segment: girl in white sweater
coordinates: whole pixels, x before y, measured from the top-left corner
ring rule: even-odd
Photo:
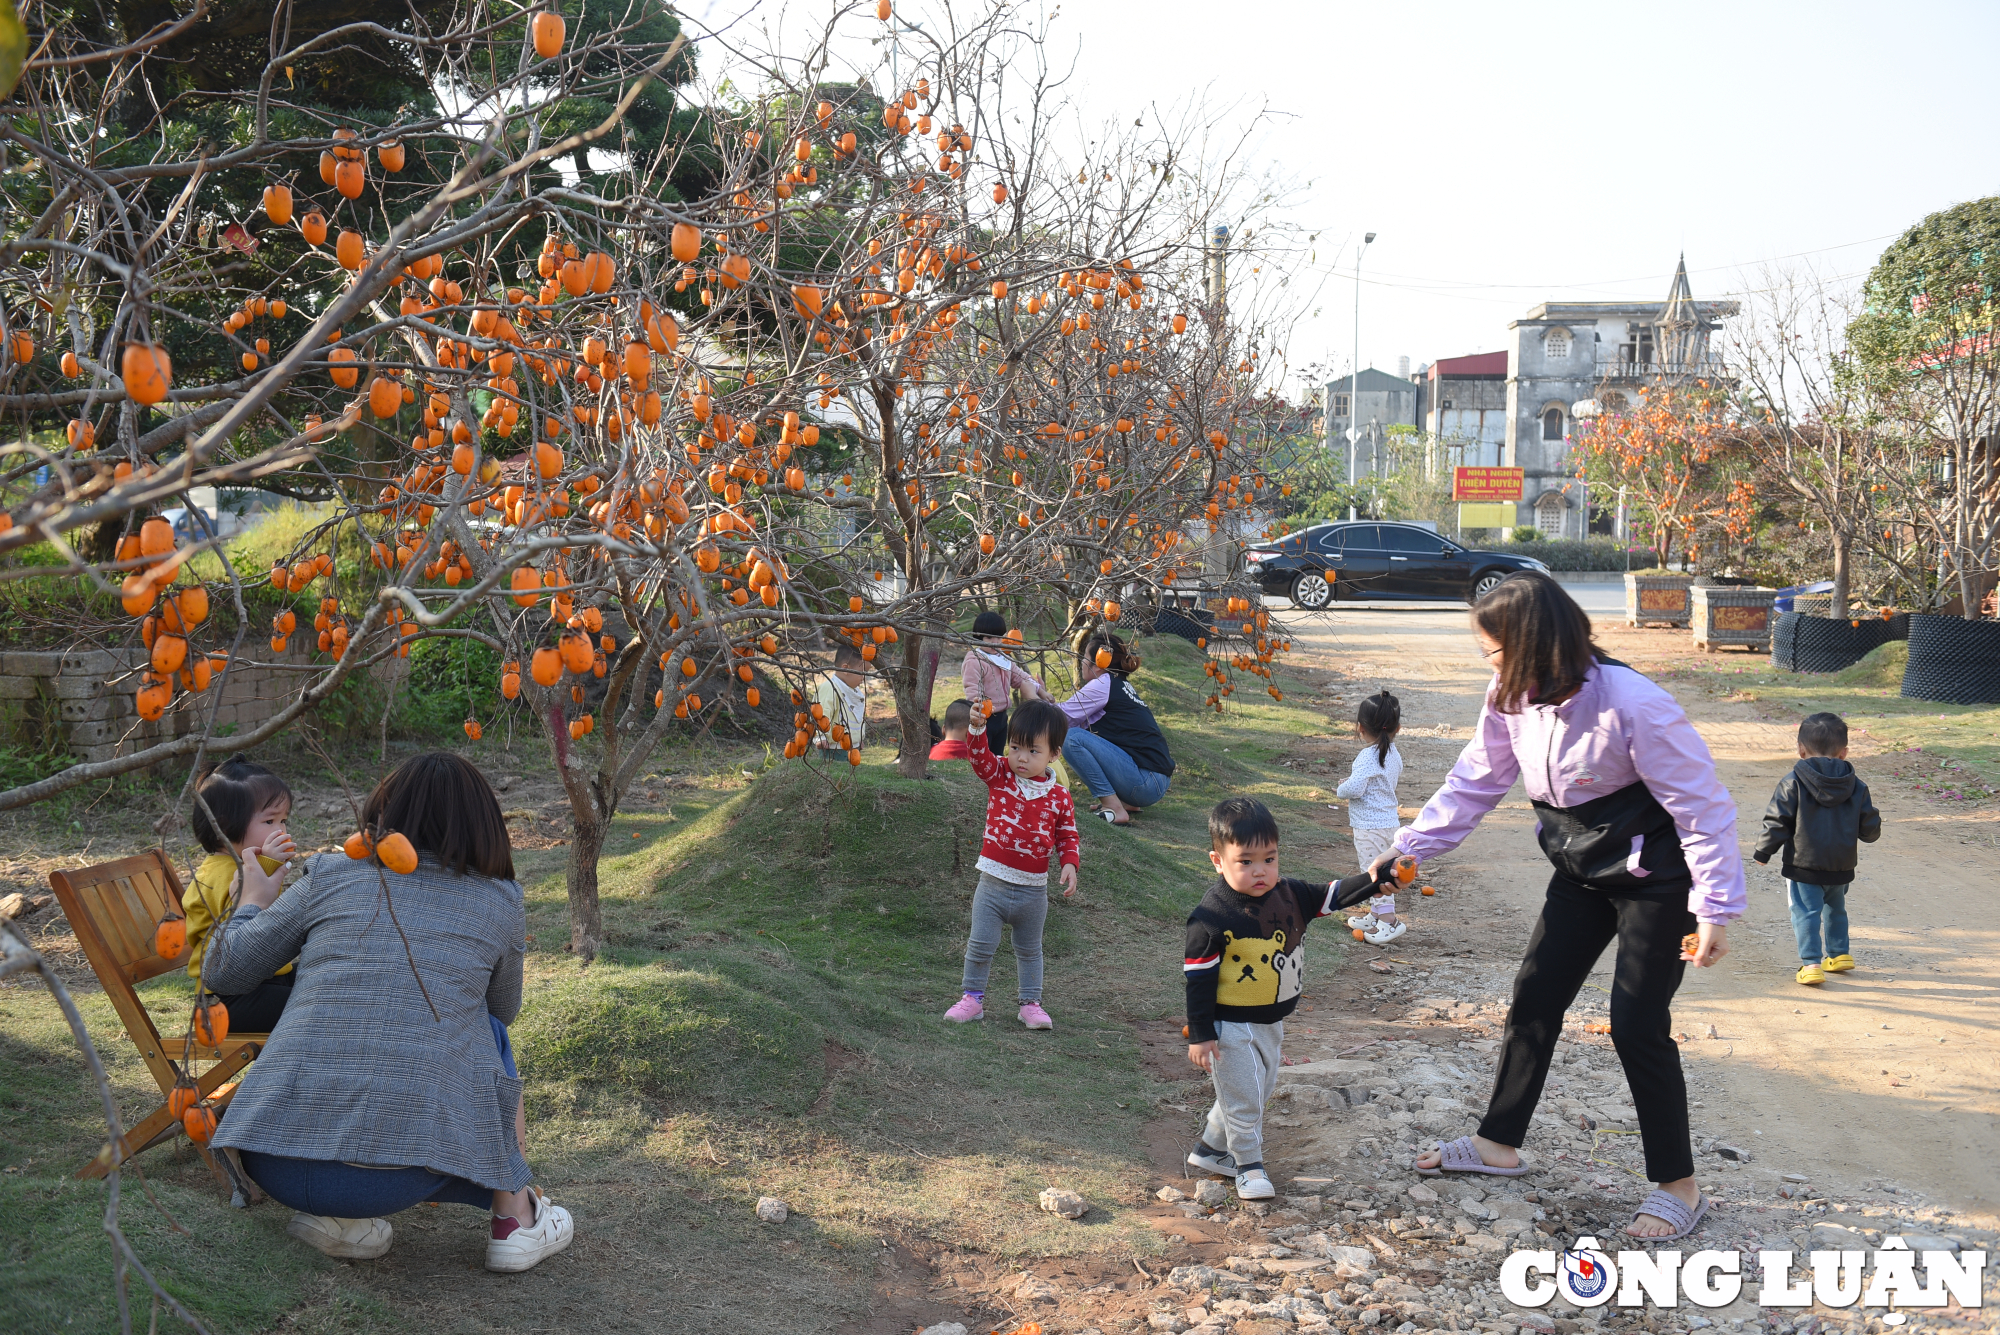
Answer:
[[[1353,760],[1349,778],[1338,787],[1336,795],[1349,800],[1350,827],[1360,867],[1365,870],[1391,848],[1399,823],[1397,787],[1404,763],[1392,740],[1400,729],[1400,702],[1386,689],[1362,701],[1357,711],[1356,734],[1365,744]],[[1368,912],[1348,919],[1350,927],[1360,930],[1370,944],[1384,945],[1402,935],[1408,926],[1397,916],[1394,893],[1384,893],[1369,900]]]

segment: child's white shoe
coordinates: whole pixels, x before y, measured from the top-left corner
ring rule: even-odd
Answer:
[[[1392,924],[1378,922],[1375,929],[1365,934],[1364,938],[1367,943],[1379,946],[1388,944],[1403,935],[1407,929],[1407,924],[1400,921]]]
[[[1202,1142],[1198,1142],[1196,1147],[1187,1157],[1186,1164],[1197,1171],[1220,1177],[1235,1177],[1236,1167],[1233,1159],[1227,1151],[1215,1151]]]
[[[1236,1186],[1239,1199],[1252,1201],[1273,1199],[1276,1194],[1274,1185],[1263,1167],[1250,1167],[1240,1171],[1236,1178]]]
[[[1362,914],[1350,917],[1346,920],[1349,928],[1366,932],[1374,930],[1378,926],[1378,921],[1371,911]]]

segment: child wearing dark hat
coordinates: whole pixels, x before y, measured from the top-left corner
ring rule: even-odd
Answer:
[[[994,756],[1005,755],[1008,732],[1007,715],[1014,693],[1053,703],[1054,697],[1038,679],[1015,662],[1010,655],[1009,632],[1002,614],[990,610],[979,613],[972,626],[972,637],[979,643],[966,654],[962,670],[963,694],[976,716],[984,703],[991,702],[993,711],[987,721],[986,740]]]

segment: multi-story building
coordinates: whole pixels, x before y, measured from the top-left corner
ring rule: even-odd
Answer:
[[[1524,469],[1525,482],[1518,523],[1534,526],[1550,537],[1580,537],[1591,531],[1609,532],[1611,497],[1587,497],[1568,458],[1577,405],[1587,403],[1613,411],[1644,387],[1686,379],[1727,377],[1727,369],[1711,357],[1710,334],[1740,309],[1735,301],[1694,301],[1682,258],[1665,302],[1545,302],[1510,324],[1513,345],[1508,355],[1504,464]]]
[[[1462,463],[1468,466],[1499,466],[1507,441],[1508,401],[1508,353],[1500,352],[1441,359],[1419,370],[1418,420],[1420,427],[1447,446],[1463,449]]]

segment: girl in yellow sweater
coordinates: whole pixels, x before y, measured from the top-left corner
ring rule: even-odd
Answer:
[[[190,952],[188,973],[200,983],[207,940],[214,927],[234,911],[239,860],[244,876],[261,881],[279,879],[297,851],[285,827],[293,798],[288,786],[273,771],[236,756],[210,771],[201,781],[192,822],[195,835],[208,853],[183,899]],[[219,998],[228,1009],[230,1030],[240,1033],[268,1033],[276,1026],[295,981],[294,963],[287,963],[253,990]]]

